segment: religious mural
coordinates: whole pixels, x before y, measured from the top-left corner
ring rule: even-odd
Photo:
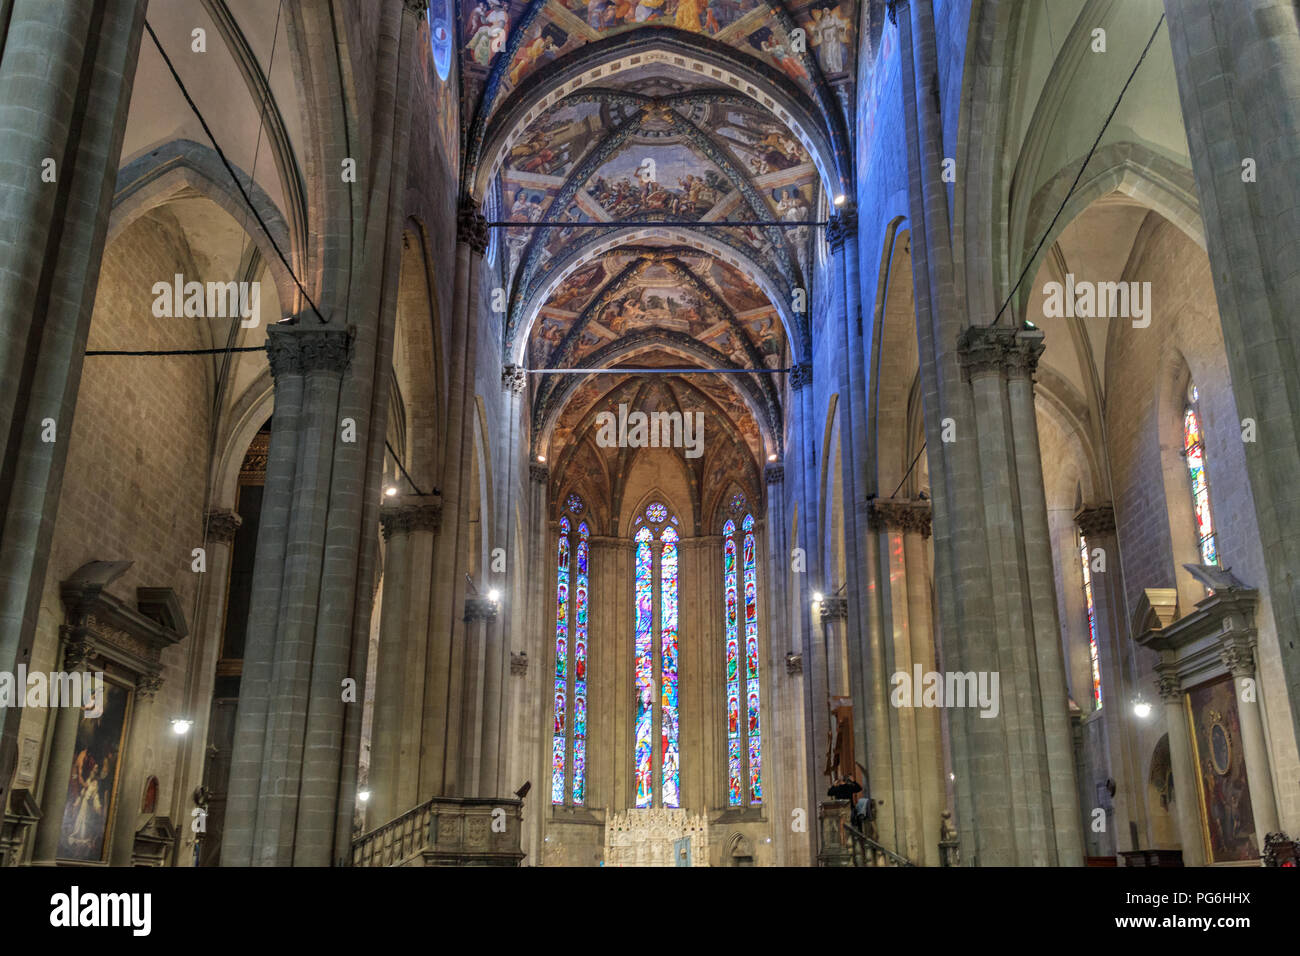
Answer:
[[[1188,690],[1187,698],[1202,810],[1202,818],[1208,862],[1240,861],[1258,859],[1260,852],[1257,842],[1251,801],[1246,773],[1234,684],[1230,675]]]
[[[67,796],[58,848],[58,859],[82,862],[100,862],[106,860],[108,849],[108,830],[116,803],[119,774],[132,694],[128,688],[106,679],[97,693],[103,693],[102,712],[98,718],[83,717],[78,723],[73,751],[74,756],[67,780]]]

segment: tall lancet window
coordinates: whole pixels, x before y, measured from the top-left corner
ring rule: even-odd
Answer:
[[[1218,565],[1216,538],[1209,495],[1202,424],[1199,412],[1199,394],[1196,386],[1190,385],[1183,419],[1184,449],[1191,487],[1201,561],[1202,565]]]
[[[678,521],[661,502],[653,502],[635,519],[634,626],[634,663],[635,685],[634,743],[635,805],[639,807],[680,807],[679,673],[678,666],[679,632],[679,542]],[[655,746],[656,728],[660,745]]]
[[[563,805],[568,795],[573,805],[582,806],[585,800],[585,767],[587,728],[587,688],[589,527],[581,517],[585,505],[575,494],[566,500],[566,514],[560,520],[557,548],[557,583],[551,800],[553,804]]]
[[[738,531],[734,520],[728,520],[723,528],[724,618],[728,783],[728,801],[730,806],[740,806],[747,800],[752,805],[761,804],[763,797],[762,779],[761,712],[759,667],[756,547],[753,516],[746,514]],[[744,647],[743,665],[741,654],[741,596],[743,592]],[[733,510],[737,510],[737,502],[733,501]]]
[[[1098,643],[1098,628],[1091,574],[1090,557],[1090,550],[1085,536],[1081,532],[1079,538],[1082,566],[1084,596],[1089,628],[1089,648],[1094,709],[1099,709],[1102,705],[1102,698]]]

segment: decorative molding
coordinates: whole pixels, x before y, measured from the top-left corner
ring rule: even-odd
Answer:
[[[65,623],[60,626],[64,670],[100,667],[101,663],[110,663],[135,676],[138,683],[143,677],[158,677],[162,672],[161,651],[181,641],[189,633],[179,603],[170,588],[137,588],[137,607],[133,608],[107,592],[107,588],[131,567],[132,562],[91,561],[60,584],[60,593],[65,609]]]
[[[1114,510],[1110,502],[1092,505],[1084,505],[1075,513],[1074,518],[1076,525],[1084,536],[1091,541],[1096,538],[1115,534],[1116,528]]]
[[[511,652],[510,659],[510,674],[519,676],[526,675],[528,668],[528,658],[526,652],[521,652],[517,653]]]
[[[506,390],[515,394],[521,394],[526,390],[528,382],[527,370],[522,366],[511,364],[502,365],[502,384]]]
[[[871,531],[895,531],[903,533],[916,533],[927,539],[932,533],[932,509],[929,499],[890,499],[874,498],[869,501],[868,526]]]
[[[464,621],[468,623],[477,620],[489,621],[495,619],[498,611],[498,603],[483,597],[468,596],[465,601]]]
[[[549,469],[546,465],[538,463],[532,463],[529,468],[530,480],[543,484],[547,484],[549,480]]]
[[[833,621],[843,621],[847,616],[847,599],[843,597],[827,596],[821,601],[820,616],[823,628]]]
[[[1230,630],[1223,633],[1220,638],[1221,645],[1220,655],[1224,665],[1234,678],[1242,677],[1250,678],[1255,676],[1256,668],[1254,648],[1255,642],[1253,633]]]
[[[1181,681],[1177,674],[1170,670],[1160,671],[1158,667],[1157,680],[1157,693],[1161,700],[1167,704],[1181,704],[1183,690]]]
[[[381,506],[380,515],[381,528],[386,541],[394,536],[423,531],[428,531],[438,534],[441,528],[442,506],[440,498],[433,496],[403,496]]]
[[[457,241],[469,245],[472,250],[480,255],[485,254],[488,244],[488,229],[486,220],[481,214],[477,204],[470,196],[462,196],[458,210],[457,227]]]
[[[206,512],[206,521],[208,538],[216,543],[230,544],[233,540],[236,533],[243,523],[240,515],[229,509],[215,509]]]
[[[784,478],[784,466],[781,464],[771,464],[766,466],[765,471],[765,480],[768,485],[783,483]]]
[[[813,383],[813,368],[811,362],[802,362],[793,366],[789,374],[789,380],[792,390],[798,390]]]
[[[803,664],[801,654],[795,654],[792,652],[787,652],[785,659],[787,675],[795,675],[802,674]]]
[[[138,697],[143,700],[152,700],[163,685],[163,679],[160,674],[146,674],[138,675],[136,682],[135,689]]]
[[[283,375],[303,375],[319,371],[343,374],[348,367],[352,357],[352,336],[350,331],[341,329],[304,329],[300,326],[289,327],[273,325],[268,328],[266,347],[273,379],[278,382]]]

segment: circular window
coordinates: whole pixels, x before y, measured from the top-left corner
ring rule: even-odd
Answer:
[[[666,506],[659,502],[655,502],[646,507],[646,516],[651,522],[658,523],[666,520],[668,513]]]

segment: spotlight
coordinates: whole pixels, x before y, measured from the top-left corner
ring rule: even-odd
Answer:
[[[192,720],[180,717],[171,719],[171,726],[173,733],[179,736],[186,734],[191,728],[193,724]]]
[[[1152,709],[1151,704],[1144,699],[1140,694],[1133,702],[1132,706],[1134,715],[1140,719],[1146,719],[1150,714]]]
[[[488,598],[491,602],[495,603],[499,602],[501,595],[499,589],[493,588],[488,591]]]
[[[824,595],[820,592],[814,592],[813,597],[813,601],[816,603],[820,603],[824,600]]]
[[[358,801],[363,804],[368,802],[371,796],[371,792],[367,789],[363,789],[358,792],[357,797]]]
[[[844,194],[840,194],[835,197],[833,201],[835,206],[839,207],[844,205],[848,199]]]
[[[546,463],[546,456],[538,454],[537,461],[540,463]]]
[[[385,488],[384,494],[389,497],[396,496],[398,492],[397,486],[390,485]]]
[[[770,453],[768,457],[768,462],[775,462],[778,456],[774,453]]]

